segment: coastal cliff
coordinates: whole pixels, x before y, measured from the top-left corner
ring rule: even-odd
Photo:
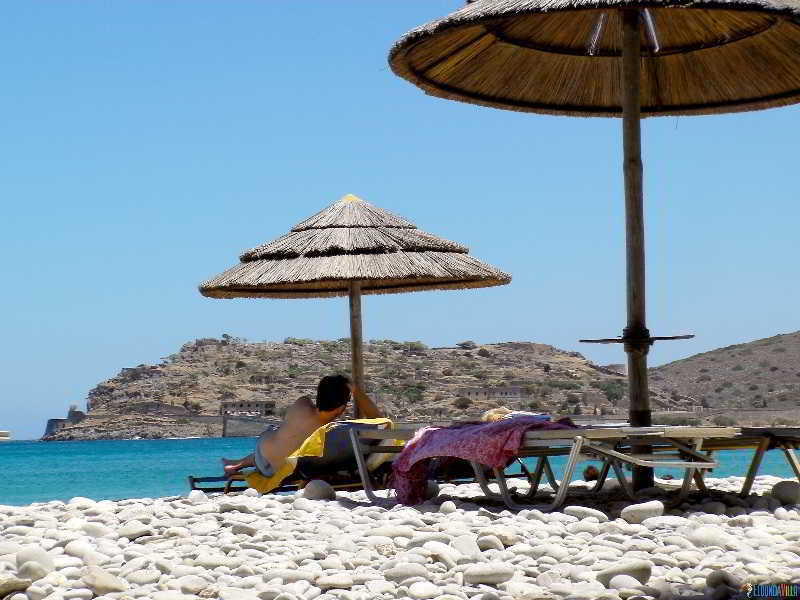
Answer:
[[[290,337],[282,342],[250,342],[224,334],[220,339],[204,338],[189,342],[158,364],[123,368],[118,375],[95,386],[86,397],[86,414],[49,427],[44,440],[159,438],[222,435],[223,414],[279,420],[288,405],[303,394],[313,394],[320,376],[350,371],[350,340],[318,341]],[[626,418],[627,410],[626,384],[621,365],[596,366],[579,354],[532,342],[480,344],[467,340],[452,347],[430,348],[418,341],[373,340],[363,346],[367,390],[393,419],[411,421],[425,421],[472,417],[489,408],[504,405],[512,409],[539,410],[562,415],[591,415]],[[731,408],[736,410],[737,424],[788,424],[800,421],[800,332],[715,350],[650,370],[651,405],[662,423],[729,424]]]
[[[321,375],[336,373],[350,374],[350,340],[322,341],[288,338],[282,342],[250,342],[224,335],[220,339],[204,338],[184,344],[179,351],[154,365],[142,365],[122,369],[118,375],[97,385],[87,394],[85,419],[75,423],[66,423],[42,439],[51,440],[84,439],[117,439],[221,435],[223,405],[227,413],[280,418],[289,403],[304,394],[313,393]],[[363,346],[367,388],[389,415],[402,420],[443,419],[476,415],[488,408],[502,404],[514,409],[539,409],[570,414],[593,413],[613,414],[624,406],[624,377],[618,372],[594,365],[577,353],[563,351],[549,345],[526,342],[513,342],[479,345],[469,340],[448,348],[430,348],[417,341],[374,340]]]

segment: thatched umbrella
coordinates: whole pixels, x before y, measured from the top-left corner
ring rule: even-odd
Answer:
[[[242,254],[239,264],[198,286],[204,296],[215,298],[313,298],[349,295],[352,354],[352,373],[354,382],[363,389],[361,298],[362,294],[381,294],[431,290],[479,288],[507,284],[512,280],[509,275],[468,255],[468,248],[419,230],[414,224],[352,195],[347,195],[322,211],[297,225],[286,235]]]
[[[470,0],[462,10],[409,32],[391,48],[390,59],[391,70],[434,96],[503,109],[559,115],[623,117],[627,258],[627,325],[621,338],[585,341],[624,343],[628,358],[631,425],[650,425],[646,354],[655,340],[690,337],[652,338],[645,320],[645,276],[640,116],[713,114],[775,107],[800,101],[800,1],[796,0],[512,0]],[[638,488],[652,484],[652,471],[636,470],[633,483]]]

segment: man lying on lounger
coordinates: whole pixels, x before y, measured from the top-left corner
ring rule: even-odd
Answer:
[[[364,392],[351,383],[347,377],[339,375],[323,377],[318,384],[316,402],[312,402],[309,396],[302,397],[289,407],[283,422],[277,430],[268,430],[261,434],[256,444],[255,452],[241,459],[222,459],[225,474],[229,476],[244,468],[256,467],[260,473],[267,477],[272,476],[295,450],[318,428],[335,420],[343,414],[352,395],[363,418],[374,418],[382,416],[376,406]]]

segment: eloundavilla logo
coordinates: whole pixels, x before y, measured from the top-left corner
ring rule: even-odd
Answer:
[[[741,591],[745,592],[748,598],[766,598],[787,599],[800,597],[800,584],[790,583],[768,584],[758,584],[754,585],[750,583],[746,583],[742,586]]]

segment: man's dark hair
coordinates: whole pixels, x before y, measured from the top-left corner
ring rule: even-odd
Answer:
[[[316,406],[319,411],[331,411],[347,404],[350,398],[349,380],[346,376],[340,375],[324,376],[318,384],[317,393]]]

